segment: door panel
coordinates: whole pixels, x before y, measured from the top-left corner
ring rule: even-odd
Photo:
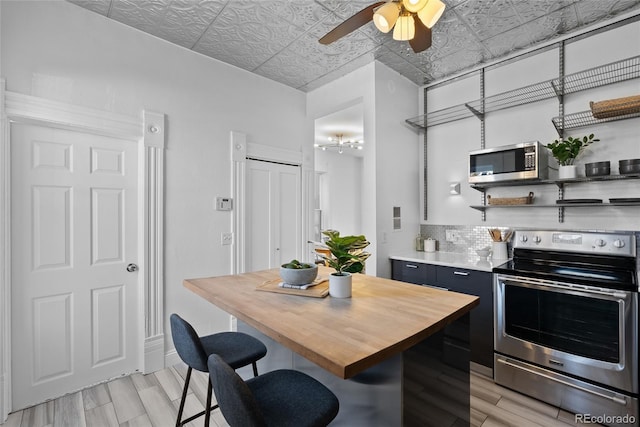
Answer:
[[[247,241],[246,261],[247,271],[252,271],[270,268],[271,264],[272,241],[271,210],[272,202],[271,177],[272,173],[268,168],[269,164],[264,162],[248,161],[248,168],[247,215],[246,231]]]
[[[301,197],[301,178],[300,167],[255,160],[247,160],[246,218],[245,231],[245,245],[246,249],[245,258],[246,271],[253,271],[277,267],[288,261],[302,256]]]
[[[289,167],[293,170],[281,170],[278,174],[278,189],[277,196],[278,202],[276,206],[277,212],[274,219],[277,223],[276,230],[279,231],[279,251],[275,251],[274,267],[300,257],[301,204],[300,203],[300,173],[299,168],[295,168]]]
[[[45,270],[71,267],[71,223],[72,211],[71,207],[72,193],[72,188],[68,187],[42,186],[33,186],[32,192],[33,240],[32,244],[34,256],[33,260],[34,270]]]
[[[12,386],[13,410],[20,409],[110,378],[135,371],[139,365],[138,274],[126,272],[126,265],[137,261],[137,142],[32,125],[11,124],[12,206]]]

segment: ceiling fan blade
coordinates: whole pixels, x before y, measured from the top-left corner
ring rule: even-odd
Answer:
[[[349,34],[367,23],[373,19],[374,9],[386,2],[377,2],[358,12],[343,22],[321,38],[318,40],[322,44],[327,45]]]
[[[414,15],[415,31],[415,35],[413,39],[409,40],[409,43],[414,52],[417,53],[421,52],[427,49],[431,46],[432,40],[432,32],[430,28],[426,27],[418,17],[417,15]]]

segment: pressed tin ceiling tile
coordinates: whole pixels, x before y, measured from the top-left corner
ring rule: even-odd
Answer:
[[[226,0],[211,0],[204,2],[195,2],[191,0],[122,0],[112,3],[109,16],[111,18],[171,42],[188,48],[192,47],[226,4]]]
[[[487,39],[497,34],[507,31],[516,27],[521,24],[521,20],[509,0],[476,0],[463,3],[453,9],[455,13],[462,22],[468,25],[469,29],[482,40]]]
[[[600,1],[582,0],[581,3],[576,4],[578,16],[581,25],[586,25],[604,19],[610,18],[621,12],[633,7],[638,7],[638,0],[618,0]]]
[[[542,16],[550,14],[558,10],[574,4],[577,0],[539,0],[533,1],[511,0],[513,6],[521,21],[526,22],[536,19]]]
[[[305,91],[312,90],[376,59],[418,84],[423,84],[465,71],[485,62],[492,62],[506,55],[601,21],[614,18],[621,13],[633,12],[640,16],[640,0],[443,0],[447,6],[444,15],[432,30],[432,47],[418,54],[414,53],[407,42],[393,41],[392,35],[379,32],[371,22],[329,46],[321,45],[316,41],[349,17],[375,2],[375,0],[68,0],[72,3],[179,45]]]
[[[578,24],[578,19],[574,7],[569,6],[538,18],[527,23],[522,26],[523,32],[531,34],[531,43],[539,43],[554,38],[558,34],[562,34],[566,32],[568,28],[575,28]]]
[[[264,1],[264,7],[277,19],[281,19],[293,24],[305,30],[311,28],[319,22],[324,20],[333,13],[317,3],[307,0],[279,0],[277,1]]]
[[[376,59],[383,63],[390,68],[402,75],[406,77],[420,85],[425,78],[424,72],[419,68],[419,66],[408,61],[404,57],[397,54],[396,52],[385,47],[376,52]]]
[[[492,55],[497,57],[506,55],[520,48],[524,48],[532,44],[532,36],[529,32],[523,31],[519,27],[499,34],[487,39],[489,48]]]
[[[376,48],[376,43],[369,38],[361,34],[356,34],[343,38],[329,45],[323,45],[318,42],[318,38],[312,34],[305,34],[291,44],[290,49],[299,53],[305,59],[321,64],[330,64],[336,61],[342,63],[350,61],[359,56]]]
[[[315,80],[326,73],[325,69],[323,66],[307,60],[291,50],[285,50],[271,58],[255,70],[256,73],[263,76],[297,88],[302,86],[309,81]]]
[[[294,40],[304,34],[304,30],[290,23],[278,19],[259,3],[243,1],[243,7],[227,7],[220,13],[195,46],[193,50],[223,60],[251,71],[281,51]]]
[[[331,11],[336,15],[343,20],[348,18],[374,3],[382,0],[354,0],[350,1],[338,0],[314,0],[319,4]]]

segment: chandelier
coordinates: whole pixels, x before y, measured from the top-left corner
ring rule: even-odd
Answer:
[[[391,0],[376,9],[373,16],[373,20],[376,27],[382,32],[387,33],[393,28],[393,39],[401,41],[405,41],[414,39],[416,32],[416,26],[421,24],[430,29],[434,26],[445,10],[445,4],[440,0]]]
[[[349,148],[358,150],[362,150],[364,145],[364,140],[358,140],[344,139],[344,134],[339,134],[334,137],[329,137],[327,143],[315,143],[313,146],[324,151],[328,149],[337,149],[338,153],[341,154],[343,153],[345,148]]]

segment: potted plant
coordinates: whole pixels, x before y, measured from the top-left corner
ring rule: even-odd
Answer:
[[[322,233],[329,238],[324,242],[330,251],[330,256],[322,255],[327,265],[336,271],[329,276],[329,292],[331,296],[339,298],[347,298],[351,296],[352,280],[351,273],[360,273],[364,268],[364,264],[366,260],[371,254],[363,250],[371,243],[365,239],[365,235],[358,235],[340,236],[339,231],[327,230]]]
[[[574,163],[575,159],[592,143],[600,140],[594,137],[594,133],[590,135],[576,138],[570,137],[563,140],[556,140],[553,142],[546,145],[546,146],[551,152],[553,156],[558,162],[559,166],[559,178],[563,179],[576,177],[576,169]]]

